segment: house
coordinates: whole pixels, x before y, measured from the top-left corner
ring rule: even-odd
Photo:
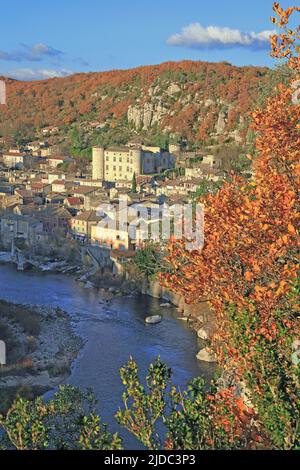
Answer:
[[[117,275],[124,275],[125,271],[125,267],[127,263],[135,257],[137,253],[134,251],[129,251],[121,250],[123,251],[116,250],[112,250],[110,253],[110,258],[113,263],[113,273]]]
[[[74,188],[74,182],[69,180],[64,180],[64,191],[61,190],[56,192],[67,192],[71,194]],[[62,182],[58,180],[52,183],[52,191],[53,189],[53,184],[56,189],[61,188],[62,190]],[[76,187],[77,187],[76,183],[75,186]]]
[[[222,160],[219,156],[213,155],[205,155],[203,158],[203,164],[206,165],[210,166],[212,168],[216,169],[220,169],[222,165]]]
[[[97,211],[91,210],[90,211],[86,211],[79,214],[72,219],[71,227],[73,236],[78,239],[85,241],[90,241],[91,235],[92,227],[97,225],[101,221],[101,217],[97,215]]]
[[[36,195],[46,196],[47,195],[51,192],[52,189],[50,184],[41,182],[35,182],[30,185],[31,187],[32,193]]]
[[[49,172],[47,176],[47,182],[50,184],[52,184],[52,182],[57,180],[62,181],[66,179],[66,174],[61,172],[54,172],[56,173]]]
[[[40,210],[35,213],[35,217],[43,223],[44,228],[44,232],[50,234],[60,233],[66,235],[69,231],[71,227],[71,222],[72,216],[68,210],[63,207],[59,207],[54,205],[50,205],[45,208]]]
[[[53,168],[57,168],[59,165],[67,163],[71,163],[75,160],[71,157],[67,156],[49,156],[48,159],[49,167]]]
[[[140,192],[144,190],[146,190],[152,192],[154,183],[154,179],[152,176],[148,175],[140,175],[136,177],[136,183],[137,191]]]
[[[54,204],[61,205],[63,204],[66,197],[66,194],[62,193],[58,193],[50,192],[46,197],[46,203],[49,204]]]
[[[27,154],[14,151],[14,152],[3,153],[3,162],[6,167],[10,168],[19,169],[30,166],[32,162],[32,158],[31,156]]]
[[[118,222],[114,225],[111,220],[107,220],[107,226],[100,224],[92,226],[91,231],[91,244],[110,250],[121,250],[134,251],[135,247],[131,240],[129,232],[127,228],[121,228]]]
[[[49,146],[48,148],[46,147],[42,148],[40,150],[40,156],[44,158],[47,157],[51,156],[51,149]]]
[[[164,195],[167,196],[172,196],[173,194],[184,193],[185,193],[184,187],[180,186],[180,183],[175,181],[176,180],[168,180],[166,181],[159,181],[157,182],[156,191],[156,196]]]
[[[110,202],[110,198],[108,193],[106,192],[101,192],[101,194],[84,196],[84,209],[87,210],[96,210],[104,204],[109,204]]]
[[[132,190],[132,181],[124,180],[119,180],[115,182],[115,188],[111,188],[113,189],[117,189],[117,190],[121,189],[125,189]]]
[[[31,190],[21,189],[16,189],[14,193],[19,199],[21,203],[25,205],[28,204],[32,204],[34,201],[34,196],[32,191]]]
[[[22,202],[20,197],[16,195],[3,194],[1,195],[0,193],[0,207],[3,209],[7,209],[21,203]]]
[[[42,222],[32,217],[28,216],[18,215],[11,212],[8,212],[3,214],[0,218],[1,222],[0,226],[0,230],[2,242],[6,245],[10,245],[12,241],[17,239],[21,239],[31,245],[38,241],[43,235],[43,226]]]
[[[51,135],[55,134],[59,132],[59,128],[57,127],[46,127],[41,130],[42,135]]]
[[[102,248],[110,250],[133,251],[142,246],[145,240],[148,239],[149,230],[151,231],[155,225],[159,229],[160,217],[159,212],[151,218],[149,216],[151,211],[155,209],[159,211],[159,207],[158,203],[152,203],[146,202],[143,204],[136,203],[129,206],[125,205],[121,206],[117,204],[114,206],[109,206],[109,210],[103,208],[102,221],[91,228],[91,243]]]
[[[78,197],[83,197],[95,195],[99,190],[99,188],[91,186],[77,186],[72,188],[74,189],[71,191],[73,196]]]
[[[52,192],[57,193],[61,193],[65,192],[66,188],[66,180],[55,180],[51,183],[52,191]]]
[[[76,209],[78,212],[78,210],[82,210],[84,207],[84,202],[82,198],[74,197],[69,197],[64,200],[63,204],[68,208]]]
[[[81,186],[96,187],[94,188],[102,189],[105,184],[106,183],[102,180],[97,179],[81,178],[75,178],[74,181],[77,184]]]
[[[49,167],[48,161],[44,158],[39,157],[39,158],[36,159],[36,163],[35,164],[36,168],[37,168],[41,171],[47,171]]]

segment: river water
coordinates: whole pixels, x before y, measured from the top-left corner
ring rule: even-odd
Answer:
[[[120,430],[114,419],[114,415],[121,403],[122,386],[119,374],[119,370],[131,356],[138,362],[141,373],[145,375],[148,366],[158,355],[172,368],[174,375],[174,383],[183,387],[193,378],[200,375],[211,376],[212,366],[198,362],[195,356],[200,347],[195,333],[183,322],[178,319],[176,309],[161,309],[159,301],[146,296],[135,298],[116,297],[109,305],[100,304],[101,298],[99,292],[94,289],[86,289],[72,277],[58,274],[45,274],[17,272],[13,265],[1,265],[0,270],[0,298],[15,303],[59,307],[70,313],[76,330],[85,341],[85,345],[74,362],[71,375],[65,382],[84,388],[92,387],[99,402],[98,408],[104,422],[108,423],[111,431]],[[158,325],[145,325],[144,319],[147,314],[156,313],[160,309],[165,319]],[[133,440],[127,435],[123,433],[127,447],[136,447]]]

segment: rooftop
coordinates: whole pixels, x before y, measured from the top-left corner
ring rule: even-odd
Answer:
[[[88,210],[90,211],[86,211],[79,214],[73,219],[76,220],[77,220],[89,222],[93,222],[93,221],[97,222],[101,220],[101,217],[97,215],[96,211],[94,210]]]

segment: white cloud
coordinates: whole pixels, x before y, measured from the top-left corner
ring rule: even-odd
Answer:
[[[64,77],[73,73],[71,70],[63,69],[59,70],[49,69],[42,69],[22,68],[12,70],[6,74],[13,78],[20,80],[40,80],[57,77]]]
[[[18,49],[8,52],[0,50],[0,60],[9,61],[13,61],[18,62],[25,61],[36,62],[41,61],[45,58],[60,58],[63,54],[63,52],[43,43],[39,43],[32,46],[29,46],[25,44],[20,44]]]
[[[199,23],[194,23],[182,28],[181,32],[173,35],[168,38],[167,42],[169,45],[186,47],[198,49],[221,49],[237,47],[241,47],[250,48],[256,50],[268,48],[269,46],[270,35],[275,33],[272,31],[264,31],[257,33],[253,32],[249,33],[244,33],[237,29],[233,29],[226,27],[220,28],[222,27],[212,26],[204,27]]]

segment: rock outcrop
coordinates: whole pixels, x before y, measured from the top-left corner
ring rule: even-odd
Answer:
[[[168,110],[159,102],[155,104],[148,102],[141,107],[138,105],[132,105],[128,107],[127,117],[129,124],[133,125],[137,130],[141,129],[146,130],[150,129],[150,127],[161,122],[163,118],[166,114]]]

